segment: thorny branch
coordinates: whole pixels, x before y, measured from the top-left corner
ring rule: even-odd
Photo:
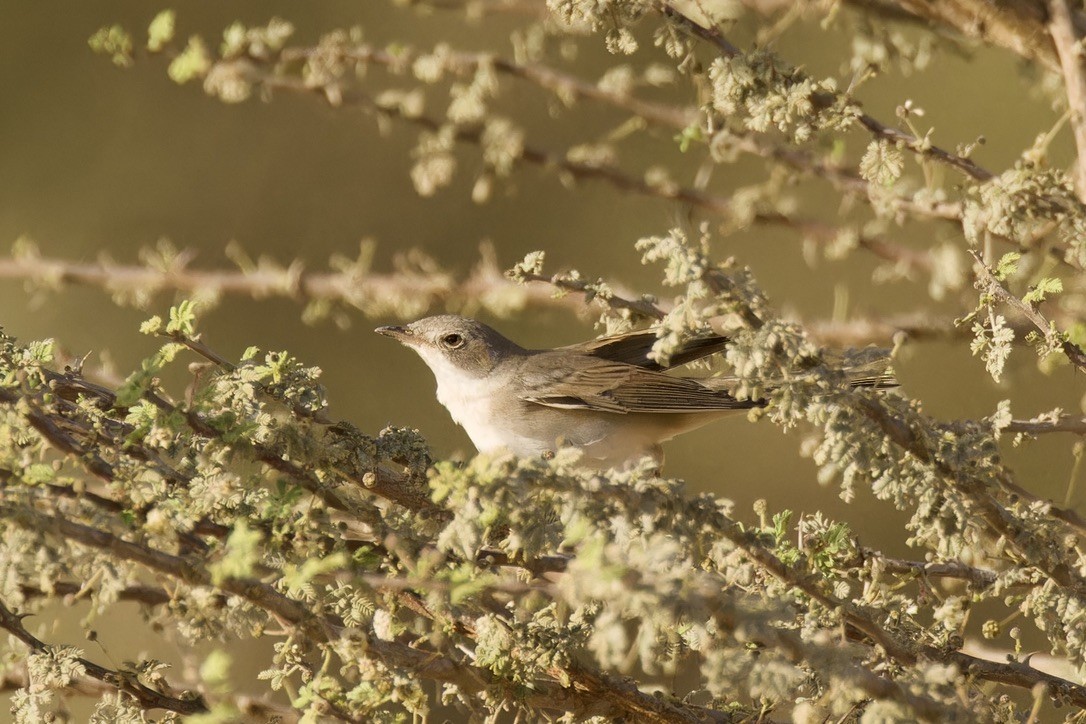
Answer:
[[[911,20],[935,29],[946,27],[967,38],[1007,48],[1026,59],[1036,61],[1048,69],[1058,69],[1059,59],[1045,28],[1046,15],[1044,3],[1037,0],[1004,0],[998,4],[980,0],[941,0],[937,3],[920,0],[846,0],[849,4],[863,11],[882,15],[892,20]],[[1086,27],[1086,19],[1079,11],[1075,20],[1076,27]]]
[[[485,246],[480,261],[462,278],[435,269],[426,274],[407,269],[384,272],[368,270],[320,271],[305,269],[299,262],[285,267],[265,259],[254,269],[201,269],[188,266],[187,255],[166,270],[146,265],[127,265],[109,261],[79,262],[28,255],[0,258],[0,279],[16,279],[55,286],[66,284],[85,285],[128,295],[174,292],[215,297],[235,295],[257,298],[279,296],[305,303],[317,301],[337,303],[363,311],[367,316],[398,315],[395,300],[410,300],[409,307],[416,316],[435,309],[471,313],[479,308],[500,316],[525,309],[556,308],[583,315],[587,308],[580,295],[589,294],[600,304],[629,311],[642,318],[656,319],[669,305],[658,301],[654,307],[620,284],[608,283],[613,293],[606,298],[596,296],[591,283],[564,275],[531,277],[540,284],[520,284],[509,279],[498,266],[490,249]],[[828,344],[847,346],[885,343],[901,332],[913,341],[965,337],[967,332],[954,324],[954,318],[919,313],[838,321],[805,320],[814,337]],[[555,287],[570,294],[554,294]]]
[[[0,515],[19,525],[53,533],[144,566],[152,570],[195,585],[210,585],[209,575],[191,561],[124,540],[109,533],[61,518],[7,505],[0,508]],[[906,663],[916,660],[917,653],[896,638],[863,612],[822,592],[818,585],[804,574],[789,568],[729,518],[720,517],[722,531],[771,574],[833,608],[845,611],[847,621],[894,657]],[[318,641],[335,636],[341,624],[254,580],[231,580],[217,584],[222,590],[245,599],[306,631]],[[982,679],[991,679],[1018,686],[1030,686],[1042,681],[1062,699],[1086,702],[1086,695],[1074,684],[1042,673],[1022,664],[993,664],[961,654],[926,650],[922,654],[935,660],[952,661]],[[578,669],[572,672],[575,680],[584,683],[586,692],[612,702],[623,701],[628,711],[651,721],[693,721],[712,712],[693,713],[639,694],[607,676]],[[450,662],[440,663],[429,654],[375,641],[372,645],[389,660],[420,669],[420,674],[441,681],[453,681],[465,686],[481,686],[473,676],[457,673],[460,664]],[[939,577],[961,578],[981,587],[992,583],[992,573],[955,564],[917,564],[891,559],[880,559],[884,572]],[[893,683],[855,669],[856,683],[875,695],[898,699],[929,719],[937,718],[942,709],[937,702],[906,692]],[[774,634],[782,648],[802,660],[805,644],[789,633]],[[164,602],[153,589],[131,589],[130,597],[152,605]],[[73,439],[60,448],[64,453],[86,455],[87,451]],[[553,705],[572,696],[567,690],[548,694],[546,702]],[[61,426],[41,424],[37,427],[43,435],[53,434]],[[78,593],[74,585],[60,586],[58,592]],[[864,555],[868,559],[879,556],[869,551]],[[210,351],[209,360],[219,356]],[[382,585],[375,577],[370,583]]]
[[[88,676],[126,693],[131,696],[145,709],[164,709],[186,715],[207,711],[206,703],[197,695],[187,695],[179,698],[151,689],[139,682],[133,673],[110,670],[81,657],[76,660],[81,664]],[[0,601],[0,627],[24,643],[34,652],[48,652],[49,646],[32,635],[22,624],[22,617],[14,613]]]
[[[193,585],[212,585],[212,578],[206,570],[194,562],[118,538],[110,533],[53,516],[0,504],[0,518],[7,518],[16,524],[50,532],[81,544],[107,551],[118,558],[138,563],[153,571]],[[586,692],[542,683],[527,700],[540,708],[594,710],[599,704],[587,696],[599,696],[620,709],[651,722],[680,722],[727,721],[719,713],[696,706],[674,704],[626,686],[606,675],[586,672],[596,683],[597,690]],[[258,581],[229,578],[218,583],[216,587],[246,600],[305,632],[314,641],[326,641],[337,636],[343,624],[335,618],[312,612],[303,604]],[[367,644],[368,649],[392,665],[408,669],[422,677],[455,684],[469,691],[480,691],[487,683],[483,673],[451,658],[413,645],[371,637]],[[11,625],[19,620],[0,606],[0,626],[18,635]],[[353,721],[350,716],[336,715],[340,720]]]

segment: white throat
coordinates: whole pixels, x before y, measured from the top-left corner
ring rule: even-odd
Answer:
[[[502,434],[503,424],[492,404],[495,394],[506,383],[492,375],[473,375],[450,362],[440,351],[428,347],[417,349],[419,354],[431,369],[437,382],[437,399],[448,410],[454,421],[463,427],[479,451],[487,451],[505,447],[508,442]]]

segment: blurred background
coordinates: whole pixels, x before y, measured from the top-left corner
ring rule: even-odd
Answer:
[[[196,253],[193,268],[232,268],[223,248],[234,240],[250,253],[323,270],[332,254],[356,255],[362,238],[377,240],[376,270],[387,270],[395,253],[419,248],[459,276],[471,270],[483,241],[492,243],[504,268],[536,249],[546,249],[548,272],[572,267],[640,291],[660,293],[658,269],[642,267],[633,241],[665,232],[687,213],[673,203],[626,194],[589,180],[567,189],[552,172],[522,168],[483,205],[470,200],[478,149],[458,149],[462,167],[452,185],[428,200],[417,196],[408,174],[417,129],[393,123],[383,135],[373,118],[354,108],[332,109],[318,98],[281,94],[228,106],[204,94],[198,83],[180,87],[166,78],[164,59],[143,57],[126,70],[89,51],[86,39],[103,25],[122,23],[140,39],[159,5],[115,0],[56,7],[33,3],[6,3],[0,11],[0,83],[5,97],[0,116],[0,240],[32,239],[46,258],[138,262],[138,250],[164,238]],[[302,323],[300,305],[288,300],[227,297],[199,325],[209,346],[235,359],[247,346],[285,350],[323,370],[332,414],[372,434],[387,425],[418,427],[439,456],[468,456],[471,443],[435,400],[431,374],[413,354],[371,330],[394,320],[353,317],[350,329]],[[685,436],[667,446],[668,474],[688,480],[690,488],[736,500],[739,517],[750,519],[753,500],[765,497],[772,512],[784,508],[848,520],[864,543],[904,554],[903,516],[865,491],[847,506],[833,486],[819,487],[814,464],[799,454],[803,431],[786,434],[768,422],[750,424],[741,415]],[[896,106],[909,99],[925,110],[937,143],[949,148],[986,137],[974,158],[997,173],[1007,167],[1060,116],[1036,90],[1040,80],[1007,52],[959,49],[940,56],[930,72],[885,75],[861,86],[856,96],[872,114],[893,125]],[[445,41],[457,49],[510,53],[509,33],[525,19],[509,13],[469,23],[460,14],[420,12],[384,1],[263,2],[177,2],[178,37],[201,33],[212,48],[231,21],[257,26],[278,15],[296,25],[292,45],[314,45],[325,31],[358,25],[377,46],[401,40],[424,49]],[[873,283],[877,261],[866,255],[808,265],[795,232],[760,227],[718,237],[712,253],[748,264],[776,307],[801,319],[914,310],[958,310],[927,299],[926,280]],[[964,343],[906,344],[897,362],[905,392],[941,418],[974,418],[990,414],[999,400],[1010,398],[1017,418],[1059,407],[1078,412],[1084,385],[1064,367],[1045,378],[1029,351],[1013,355],[1002,386],[994,384]],[[159,346],[137,332],[141,320],[167,311],[175,296],[159,295],[145,310],[115,306],[101,288],[69,287],[55,294],[30,293],[19,279],[0,281],[0,325],[20,340],[55,337],[69,353],[110,359],[123,374]],[[600,139],[626,120],[621,113],[589,104],[558,112],[539,89],[504,80],[496,105],[525,126],[528,144],[559,152],[576,143]],[[817,77],[842,74],[852,43],[844,29],[799,22],[775,41],[774,50]],[[1073,461],[1067,439],[1054,435],[1006,452],[1022,483],[1037,493],[1063,501]],[[530,311],[513,319],[485,319],[525,346],[567,345],[597,335],[590,323],[562,311]],[[635,174],[656,162],[653,152],[663,150],[674,178],[689,185],[699,160],[676,158],[671,134],[658,132],[623,153],[621,163]],[[714,169],[712,191],[725,194],[768,177],[765,163],[748,160]],[[616,62],[596,36],[577,41],[578,61],[568,67],[591,82]],[[962,238],[950,226],[912,225],[890,231],[892,240],[921,248]],[[799,204],[831,221],[841,212],[836,192],[814,182],[792,189]],[[750,47],[762,18],[744,19],[728,36],[740,47]],[[1069,163],[1073,147],[1065,130],[1051,147],[1054,162]],[[666,60],[646,37],[632,64]],[[856,134],[845,151],[855,162],[870,139]],[[683,103],[692,100],[677,90],[651,91],[646,95]]]

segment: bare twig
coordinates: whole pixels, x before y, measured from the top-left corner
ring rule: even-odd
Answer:
[[[847,0],[848,3],[866,12],[873,12],[894,21],[913,20],[935,29],[945,27],[967,38],[1006,48],[1029,60],[1033,60],[1052,70],[1059,68],[1059,61],[1053,45],[1045,32],[1045,11],[1042,3],[1035,0],[1003,0],[993,3],[986,0],[940,0],[936,2],[921,0]]]
[[[677,202],[712,214],[726,217],[736,214],[735,204],[730,197],[716,195],[674,183],[651,183],[611,165],[572,160],[564,155],[526,145],[522,149],[518,160],[546,169],[556,169],[577,179],[604,181],[619,190],[648,197]],[[924,272],[931,272],[931,262],[927,252],[919,252],[877,235],[858,232],[856,240],[858,246],[881,258]],[[398,107],[382,105],[359,89],[338,89],[334,103],[358,105],[382,116],[393,118],[436,132],[443,128],[441,121],[419,114],[410,114]],[[751,223],[791,228],[810,237],[825,240],[834,238],[845,231],[820,220],[795,216],[772,210],[755,212],[748,217]],[[324,88],[308,84],[301,79],[257,70],[252,75],[268,88],[306,94],[315,94],[331,102]],[[453,134],[458,142],[474,145],[482,144],[482,132],[477,128],[455,127]]]
[[[556,308],[580,314],[587,310],[582,294],[588,291],[589,281],[578,282],[559,276],[538,275],[530,278],[546,284],[520,284],[507,278],[497,265],[491,252],[485,249],[481,259],[463,279],[439,272],[428,277],[408,271],[309,271],[292,264],[291,270],[268,263],[257,269],[200,269],[177,265],[167,270],[143,265],[128,265],[105,261],[81,262],[36,256],[0,258],[0,279],[51,280],[52,284],[82,285],[123,292],[151,291],[244,296],[254,298],[280,296],[304,302],[319,300],[343,304],[370,314],[388,314],[392,309],[370,307],[371,300],[411,298],[413,309],[465,311],[481,308],[502,316],[527,308]],[[809,322],[813,336],[830,344],[857,345],[890,340],[899,331],[916,340],[961,336],[963,332],[953,325],[953,318],[920,313],[879,318],[860,318],[842,322]],[[666,303],[648,304],[638,294],[620,284],[608,283],[615,295],[606,299],[594,295],[594,303],[628,310],[646,318],[656,318],[669,307]],[[916,266],[930,266],[928,255],[907,249]],[[897,253],[878,249],[879,257],[898,259]],[[810,230],[830,235],[832,226]],[[554,294],[554,287],[578,294]],[[293,281],[289,284],[282,283],[288,273]],[[488,300],[501,300],[492,307],[488,307]],[[878,242],[871,239],[872,251]]]
[[[957,561],[929,562],[913,561],[886,556],[871,549],[865,548],[861,550],[863,560],[876,560],[880,569],[888,573],[925,578],[949,578],[964,581],[979,588],[985,588],[993,584],[997,578],[996,572],[967,565]]]
[[[1003,429],[1005,432],[1022,433],[1033,435],[1064,432],[1080,435],[1086,435],[1086,417],[1078,415],[1061,415],[1052,419],[1013,420]]]

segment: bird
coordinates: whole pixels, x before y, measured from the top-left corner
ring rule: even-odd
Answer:
[[[662,443],[728,415],[767,405],[764,399],[739,399],[705,380],[666,374],[667,370],[724,351],[730,338],[714,334],[686,339],[664,364],[650,355],[658,334],[653,330],[635,331],[553,349],[525,349],[482,322],[456,314],[425,317],[404,326],[383,326],[374,330],[414,350],[432,371],[437,383],[437,399],[467,434],[479,452],[509,451],[520,457],[551,456],[561,447],[572,446],[582,450],[581,463],[599,470],[629,468],[647,457],[659,471],[663,463]],[[889,371],[872,377],[857,378],[851,383],[858,386],[893,386]]]

